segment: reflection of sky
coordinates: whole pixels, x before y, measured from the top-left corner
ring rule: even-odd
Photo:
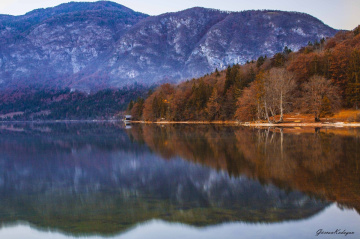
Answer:
[[[166,222],[155,220],[139,225],[125,233],[112,237],[115,239],[138,239],[143,238],[170,239],[183,239],[187,238],[206,239],[215,239],[222,238],[226,239],[237,238],[250,238],[254,239],[261,238],[269,238],[286,239],[297,238],[302,239],[313,238],[343,238],[343,235],[330,236],[322,235],[315,237],[316,230],[322,229],[325,231],[334,231],[337,229],[345,230],[348,232],[354,231],[355,235],[349,235],[345,238],[359,238],[360,232],[359,228],[360,222],[360,217],[354,210],[341,210],[334,204],[324,211],[311,218],[298,221],[272,224],[258,224],[230,223],[200,228],[174,223],[174,224]],[[6,228],[0,229],[0,238],[15,239],[46,239],[50,238],[55,239],[68,239],[72,237],[56,232],[50,232],[38,231],[27,226],[13,226]],[[98,236],[91,236],[90,239],[103,238]]]

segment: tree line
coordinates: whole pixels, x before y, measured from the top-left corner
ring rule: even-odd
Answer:
[[[164,84],[160,86],[145,99],[141,98],[129,103],[128,110],[132,115],[134,119],[152,121],[160,120],[181,121],[205,121],[228,120],[282,122],[285,113],[293,111],[312,114],[315,121],[319,121],[321,117],[331,116],[341,108],[353,108],[358,109],[360,105],[360,26],[352,31],[340,31],[332,38],[311,42],[297,52],[293,52],[286,46],[282,52],[276,54],[271,58],[264,56],[243,65],[233,65],[222,71],[217,70],[200,78],[186,81],[177,85],[169,84]]]
[[[0,98],[0,114],[8,114],[14,112],[24,112],[12,117],[4,118],[1,120],[56,120],[60,119],[71,120],[96,119],[107,119],[112,118],[120,112],[125,112],[130,100],[134,100],[140,96],[144,96],[148,92],[149,88],[139,85],[135,85],[118,89],[106,89],[93,93],[88,94],[84,92],[76,91],[72,91],[69,89],[55,90],[57,89],[31,89],[19,90],[2,94]]]

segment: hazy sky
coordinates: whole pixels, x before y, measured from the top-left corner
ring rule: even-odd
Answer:
[[[232,11],[238,11],[256,9],[272,9],[305,12],[310,14],[318,18],[328,25],[334,28],[351,30],[360,24],[360,0],[114,0],[114,2],[124,5],[134,10],[152,15],[157,15],[162,13],[182,10],[197,6]],[[51,7],[70,1],[66,0],[0,0],[0,14],[21,15],[34,9],[41,8]],[[84,2],[93,2],[97,0],[77,0]]]

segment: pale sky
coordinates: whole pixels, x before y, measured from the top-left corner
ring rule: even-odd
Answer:
[[[351,30],[360,24],[360,0],[112,0],[136,11],[146,13],[150,15],[157,15],[162,13],[178,11],[197,6],[224,10],[229,11],[239,11],[257,9],[274,9],[279,10],[305,12],[318,18],[331,27],[338,29],[342,29]],[[40,8],[52,7],[64,3],[69,2],[69,0],[0,0],[0,14],[21,15],[32,10]],[[94,2],[97,0],[76,0],[79,2]]]

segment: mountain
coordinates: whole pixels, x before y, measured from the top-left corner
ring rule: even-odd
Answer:
[[[314,17],[303,13],[275,11],[258,11],[228,12],[197,7],[178,12],[152,16],[136,12],[119,4],[103,1],[92,3],[73,3],[63,4],[53,8],[35,10],[22,16],[14,16],[0,15],[0,89],[12,89],[30,86],[37,86],[49,88],[62,88],[67,87],[87,91],[129,85],[136,83],[148,85],[170,81],[175,82],[209,73],[217,68],[224,69],[228,64],[244,63],[264,55],[270,56],[287,46],[294,50],[298,50],[309,42],[332,36],[337,32]]]
[[[108,61],[108,54],[112,51],[115,44],[123,34],[142,19],[149,16],[144,14],[135,12],[123,6],[110,2],[101,1],[94,3],[75,3],[63,4],[54,8],[36,10],[19,17],[4,16],[0,18],[0,40],[1,44],[0,55],[0,77],[2,84],[2,88],[17,88],[32,85],[61,88],[72,85],[71,77],[77,74],[81,75],[82,85],[90,87],[91,83],[90,69],[95,69],[99,62]],[[101,84],[101,77],[96,77],[96,87],[100,88]]]

